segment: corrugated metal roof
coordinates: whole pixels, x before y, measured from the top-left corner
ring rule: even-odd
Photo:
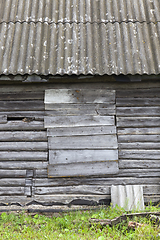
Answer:
[[[63,23],[84,23],[88,22],[92,23],[95,22],[99,23],[118,22],[137,22],[155,22],[160,21],[160,0],[33,0],[1,0],[0,7],[0,22],[17,22],[15,21],[24,22],[34,22]]]
[[[103,75],[120,74],[160,74],[160,0],[154,0],[93,0],[86,1],[82,0],[34,0],[1,0],[0,7],[0,74],[14,74],[37,74],[46,75],[50,74],[54,75],[58,74],[62,75],[81,74]]]

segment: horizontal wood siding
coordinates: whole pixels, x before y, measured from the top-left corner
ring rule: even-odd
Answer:
[[[4,201],[4,203],[8,201],[16,202],[17,197],[18,195],[19,202],[28,201],[25,197],[29,198],[32,196],[32,192],[34,173],[37,168],[47,168],[48,154],[47,133],[44,127],[44,91],[42,90],[37,91],[37,89],[26,91],[25,90],[17,92],[16,86],[4,85],[0,89],[0,197],[0,202]],[[21,86],[18,84],[17,88]]]
[[[158,200],[160,193],[160,185],[159,187],[160,179],[160,116],[160,88],[154,89],[136,89],[118,90],[116,91],[117,121],[117,125],[119,156],[119,164],[120,172],[123,172],[123,175],[127,176],[131,176],[137,184],[137,178],[140,184],[145,184],[144,190],[144,194],[146,201],[153,200],[153,201]]]
[[[160,81],[155,81],[144,81],[137,83],[120,83],[111,81],[100,83],[55,84],[49,83],[31,84],[21,83],[1,85],[0,88],[0,203],[26,203],[34,200],[41,203],[62,203],[66,204],[79,203],[95,204],[110,201],[110,190],[112,185],[120,185],[135,184],[143,186],[145,202],[156,202],[160,200],[160,149],[159,145],[160,141],[160,117],[159,113],[160,101]],[[79,175],[81,175],[81,170],[93,167],[97,174],[97,165],[99,169],[99,175],[78,177],[80,176],[74,176],[74,166],[80,170]],[[59,99],[59,103],[53,103],[52,94],[53,89],[57,89],[57,94],[62,93],[63,97]],[[88,93],[88,89],[93,89],[101,90],[101,98],[93,92]],[[47,89],[51,99],[47,102],[44,98],[44,93]],[[56,169],[61,172],[61,178],[53,174]],[[68,99],[68,93],[75,89],[74,95]],[[64,177],[63,172],[67,165],[68,176]],[[118,148],[113,146],[118,134]],[[111,172],[109,168],[113,166],[117,172]],[[52,147],[48,150],[49,146],[54,145],[55,142],[56,149]],[[83,93],[79,90],[83,88],[87,90]],[[48,129],[44,128],[44,112],[45,114],[45,125]],[[106,99],[106,91],[110,92]],[[65,126],[61,120],[65,118]],[[48,178],[48,173],[51,174],[52,178]],[[81,116],[85,112],[85,119]],[[97,140],[103,138],[103,142]],[[50,168],[47,167],[50,160]],[[92,158],[93,164],[90,163]]]

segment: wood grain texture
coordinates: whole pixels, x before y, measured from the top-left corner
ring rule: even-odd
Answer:
[[[8,118],[16,118],[14,119],[21,118],[32,118],[36,120],[43,120],[44,118],[45,112],[43,111],[3,111],[0,113],[7,115]]]
[[[156,89],[152,88],[151,90],[148,86],[148,89],[136,89],[134,92],[132,89],[118,90],[116,92],[116,97],[119,98],[159,98],[160,94],[160,88],[155,88]],[[156,86],[158,87],[158,85]]]
[[[16,111],[24,110],[27,111],[35,111],[33,110],[37,111],[44,110],[44,102],[39,100],[31,100],[27,101],[0,101],[0,111],[13,111],[13,109]]]
[[[151,178],[159,177],[160,175],[160,169],[120,169],[118,175],[116,176],[121,177],[126,177],[128,176],[138,178],[149,178],[153,177]],[[39,172],[38,172],[39,174],[41,173]]]
[[[0,142],[6,142],[4,141],[10,142],[15,141],[19,142],[17,141],[34,142],[32,141],[37,142],[47,142],[47,132],[45,131],[0,131]]]
[[[160,150],[142,150],[140,149],[124,150],[123,149],[119,151],[119,158],[122,159],[141,159],[139,160],[146,159],[151,160],[151,159],[155,160],[159,160],[160,162]],[[153,147],[154,149],[154,144]]]
[[[49,150],[49,164],[62,164],[62,163],[66,164],[71,163],[86,162],[99,161],[114,160],[118,160],[118,150],[56,150],[58,151],[53,150]]]
[[[70,127],[87,126],[91,126],[108,125],[114,125],[114,117],[112,116],[94,116],[86,115],[82,115],[80,116],[57,116],[53,117],[45,116],[44,120],[44,124],[45,128],[62,127]]]
[[[118,135],[131,135],[135,134],[140,135],[149,135],[147,134],[155,135],[153,134],[157,135],[160,135],[160,127],[156,127],[138,128],[134,127],[136,128],[118,128],[117,131]]]
[[[103,186],[91,185],[83,185],[79,186],[68,186],[62,187],[64,186],[54,187],[45,186],[43,187],[35,187],[34,193],[36,194],[34,195],[43,195],[48,194],[46,195],[55,194],[80,194],[85,195],[83,194],[92,195],[92,194],[99,195],[103,195],[110,194],[110,188],[109,186],[101,185]]]
[[[160,125],[160,117],[117,117],[117,127],[159,127]]]
[[[146,107],[117,107],[117,116],[127,116],[125,117],[133,116],[131,117],[136,116],[144,116],[142,117],[149,116],[151,117],[156,116],[160,116],[160,106],[158,107],[152,107],[148,106]]]
[[[105,200],[110,200],[110,195],[91,195],[83,194],[85,195],[79,194],[57,194],[53,195],[34,195],[34,199],[35,201],[46,202],[54,202],[59,203],[68,204],[72,205],[73,201],[75,202],[77,199],[79,203],[80,201],[78,200],[85,200],[83,205],[86,205],[90,203],[87,201],[91,201],[90,205],[91,204],[93,205],[95,204],[100,202],[98,201]],[[80,206],[82,203],[82,201],[81,202]]]
[[[116,98],[116,106],[120,106],[124,107],[129,106],[133,106],[137,107],[142,106],[142,107],[147,106],[160,106],[160,100],[159,96],[158,98],[154,97],[156,98],[143,98],[137,97],[139,98],[131,97],[133,98],[128,97],[126,98]]]
[[[147,149],[145,150],[150,149],[160,149],[160,143],[154,142],[155,143],[151,142],[134,142],[130,143],[127,142],[123,143],[119,143],[118,146],[119,149],[130,149],[131,152],[131,149]]]
[[[62,178],[64,177],[58,178],[53,178],[35,179],[35,183],[34,186],[37,187],[47,187],[74,186],[85,186],[83,185],[91,186],[93,185],[99,187],[103,186],[122,185],[134,185],[138,184],[145,185],[151,184],[154,185],[158,185],[160,180],[159,181],[159,177],[129,177],[131,176],[123,177],[119,177],[118,174],[116,176],[111,174],[110,176],[108,175],[104,176],[92,177],[74,177]]]
[[[92,127],[80,127],[56,128],[51,128],[47,129],[47,136],[66,136],[76,136],[81,135],[81,136],[85,135],[89,136],[98,135],[109,135],[116,134],[116,127],[114,126],[94,126]]]
[[[28,121],[23,120],[19,121],[9,121],[5,124],[0,124],[0,131],[4,131],[21,130],[25,131],[26,130],[43,130],[44,132],[44,125],[43,121],[33,121],[35,120],[31,121],[30,120]]]
[[[48,146],[47,142],[0,142],[0,151],[43,151],[47,151],[48,147],[47,144]],[[0,153],[1,156],[1,152]]]
[[[81,136],[63,137],[48,137],[49,150],[50,149],[117,149],[117,139],[116,135],[103,135],[97,136],[99,135],[96,135],[92,136]]]
[[[47,152],[43,152],[42,150],[42,152],[38,151],[39,152],[25,151],[18,151],[20,152],[12,151],[0,151],[0,161],[14,161],[12,160],[17,161],[47,161]]]
[[[137,142],[143,142],[141,143],[148,142],[153,142],[153,146],[155,142],[156,143],[160,142],[160,135],[147,135],[143,134],[145,135],[119,135],[118,138],[118,142],[121,143],[126,143],[124,142],[128,143],[127,142],[129,143],[134,142],[132,143]]]
[[[131,168],[136,169],[151,169],[160,168],[160,160],[132,160],[132,162],[129,158],[129,160],[119,160],[119,168],[122,169],[133,169]]]
[[[41,195],[62,194],[79,194],[85,195],[83,194],[92,195],[107,195],[111,194],[111,186],[107,186],[103,185],[99,186],[95,185],[82,185],[80,186],[68,186],[62,187],[64,186],[54,187],[46,187],[48,186],[40,187],[35,187],[34,193],[36,194],[34,195]],[[143,185],[143,192],[148,195],[157,194],[159,191],[160,193],[160,186],[158,185],[147,185],[149,186]]]
[[[0,101],[5,101],[3,100],[9,101],[14,100],[12,101],[27,100],[43,100],[44,96],[44,94],[41,90],[41,92],[32,91],[28,92],[24,91],[20,92],[10,92],[9,93],[10,89],[8,89],[8,92],[1,92],[0,95]],[[6,88],[7,90],[7,85]]]
[[[88,88],[90,89],[79,89],[75,90],[69,89],[71,90],[65,89],[58,89],[46,90],[45,93],[45,103],[112,103],[110,102],[114,103],[115,101],[115,91],[113,90],[108,91],[104,89],[94,89]]]
[[[118,173],[118,161],[104,161],[102,162],[88,162],[76,163],[57,165],[48,165],[48,176],[51,177],[59,177],[66,176],[64,177],[77,176],[84,176],[99,175],[110,174],[114,174]]]
[[[25,179],[23,178],[1,178],[0,181],[0,187],[5,186],[9,187],[18,186],[25,186]]]
[[[68,109],[72,110],[70,109],[77,110],[83,110],[85,111],[91,109],[91,110],[106,109],[110,109],[115,110],[115,103],[97,103],[91,102],[93,103],[75,103],[77,104],[69,103],[46,103],[45,105],[45,109],[46,111],[49,110],[48,112],[51,112],[53,110],[59,110],[63,109],[62,110]]]
[[[26,170],[9,170],[5,169],[5,170],[0,169],[0,178],[25,178],[26,176]]]
[[[117,178],[120,177],[126,177],[128,176],[138,178],[149,178],[153,177],[151,178],[159,177],[160,175],[160,169],[119,169],[118,175],[117,173],[116,176],[112,176]],[[45,178],[47,179],[48,175],[47,169],[37,169],[35,172],[35,177],[36,179],[41,178],[43,178],[41,182],[43,183],[45,181],[44,177]],[[54,181],[51,178],[52,182]],[[94,180],[93,178],[93,182],[95,182]],[[73,181],[72,186],[74,183]],[[76,179],[75,182],[76,184]],[[47,183],[48,185],[48,182]]]
[[[5,196],[3,195],[7,196],[5,195],[12,195],[10,196],[15,195],[24,195],[24,187],[8,187],[4,186],[6,187],[0,187],[0,196]]]
[[[26,169],[24,170],[29,169],[38,169],[47,168],[48,164],[48,162],[46,161],[14,161],[8,160],[10,161],[0,161],[0,169],[8,169],[6,170],[13,169]]]
[[[88,107],[88,109],[82,109],[84,108],[80,109],[75,107],[76,108],[60,109],[48,111],[45,111],[46,116],[57,116],[55,115],[60,116],[58,115],[62,116],[75,115],[77,116],[78,115],[92,115],[96,116],[99,115],[104,116],[115,115],[115,109],[109,108],[105,108],[93,109]]]

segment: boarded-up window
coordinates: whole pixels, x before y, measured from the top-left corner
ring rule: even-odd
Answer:
[[[81,89],[77,90],[65,89],[54,89],[45,91],[45,110],[46,114],[45,119],[45,128],[47,128],[49,152],[48,177],[61,177],[86,176],[93,175],[116,174],[118,171],[118,150],[116,129],[115,122],[115,91],[101,89]]]

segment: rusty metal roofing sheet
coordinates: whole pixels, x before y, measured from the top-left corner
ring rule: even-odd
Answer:
[[[118,22],[149,22],[147,23],[160,21],[160,0],[33,0],[0,0],[0,22],[37,22],[60,23],[85,23],[89,22],[91,23],[95,22],[99,23]]]
[[[160,74],[160,22],[147,24],[138,22],[134,23],[101,23],[102,24],[94,23],[79,24],[75,23],[69,24],[70,23],[48,24],[47,22],[43,23],[25,23],[0,23],[0,74],[23,74],[39,74],[46,75],[51,74],[55,75],[72,74],[93,74],[91,75],[97,74],[101,75],[106,74]]]

